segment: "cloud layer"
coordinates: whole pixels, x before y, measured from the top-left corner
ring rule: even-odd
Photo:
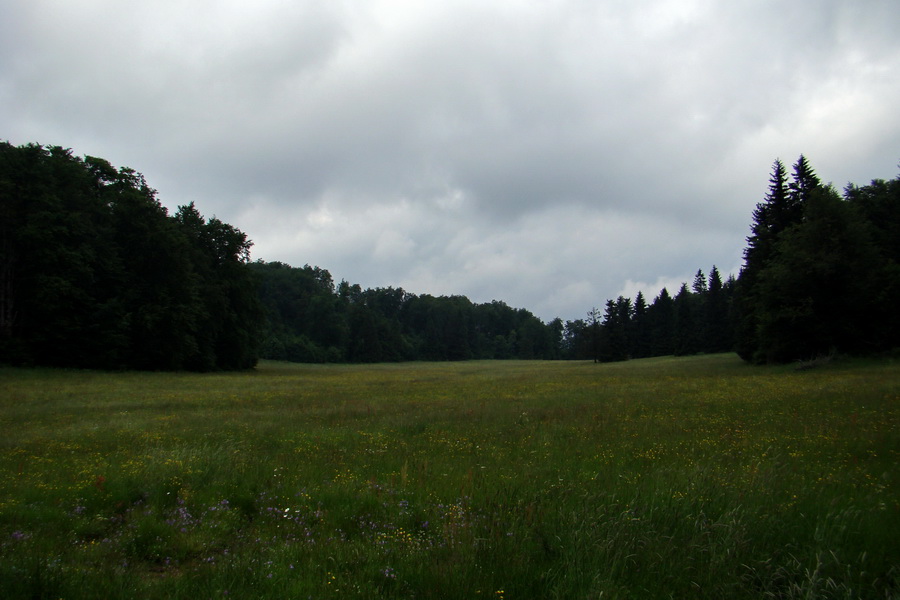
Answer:
[[[544,317],[578,318],[610,297],[643,289],[648,296],[715,264],[725,273],[738,269],[753,207],[765,193],[770,165],[777,156],[789,163],[804,152],[822,177],[839,185],[895,176],[900,158],[900,14],[892,0],[798,0],[794,2],[659,0],[638,3],[567,0],[430,3],[370,0],[358,2],[155,2],[124,6],[110,0],[67,3],[37,0],[0,7],[0,135],[13,143],[56,143],[142,171],[168,207],[195,201],[201,210],[240,227],[255,241],[254,258],[325,267],[337,277],[368,286],[400,286],[415,293],[464,294],[476,301],[501,299]]]

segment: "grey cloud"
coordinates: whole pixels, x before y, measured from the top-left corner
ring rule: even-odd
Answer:
[[[891,0],[709,3],[702,1],[502,3],[280,2],[231,3],[162,1],[129,7],[105,0],[74,4],[39,0],[0,7],[0,133],[14,142],[59,143],[142,171],[169,207],[190,201],[250,233],[257,258],[319,265],[363,285],[401,285],[414,292],[459,293],[484,301],[497,297],[549,316],[575,317],[623,290],[693,275],[697,268],[736,269],[753,206],[764,195],[771,161],[807,154],[822,176],[839,184],[893,176],[900,156],[900,77],[900,14]]]

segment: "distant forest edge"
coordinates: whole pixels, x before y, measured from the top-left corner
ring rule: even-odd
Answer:
[[[806,360],[833,353],[874,354],[896,349],[900,300],[900,177],[859,187],[848,183],[842,194],[822,183],[802,155],[790,175],[779,160],[773,166],[768,193],[754,210],[741,274],[724,279],[715,266],[672,294],[664,287],[654,299],[620,297],[588,312],[585,319],[543,322],[527,310],[513,308],[500,301],[477,304],[462,296],[415,295],[399,288],[364,289],[344,281],[336,285],[327,269],[250,260],[251,243],[242,231],[217,219],[203,217],[192,202],[169,215],[141,174],[94,157],[78,158],[62,147],[0,143],[0,361],[8,364],[144,370],[227,370],[253,367],[259,358],[305,362],[365,362],[486,359],[579,359],[614,361],[651,356],[736,350],[747,362],[766,363]]]

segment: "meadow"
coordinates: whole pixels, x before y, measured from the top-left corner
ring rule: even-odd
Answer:
[[[841,360],[812,370],[748,366],[732,355],[640,360],[613,364],[508,361],[351,366],[263,363],[252,372],[210,374],[122,373],[0,368],[0,598],[457,598],[507,600],[532,598],[900,598],[900,362]]]

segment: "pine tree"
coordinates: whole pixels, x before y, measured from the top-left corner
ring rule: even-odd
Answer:
[[[636,358],[642,358],[650,356],[650,351],[651,345],[648,314],[648,309],[645,298],[642,292],[638,292],[634,300],[631,339],[631,355]]]
[[[801,155],[793,166],[792,181],[789,186],[788,200],[785,211],[784,220],[788,225],[794,224],[802,220],[804,207],[821,184],[820,180],[809,164],[805,156]]]
[[[633,307],[630,299],[620,295],[615,301],[611,300],[607,301],[602,324],[602,345],[601,360],[606,361],[619,361],[626,360],[630,353],[630,332]]]
[[[802,222],[805,204],[813,192],[819,185],[819,180],[802,154],[794,166],[793,181],[788,185],[785,167],[779,159],[774,162],[768,191],[763,203],[758,204],[753,213],[753,221],[751,225],[751,234],[747,239],[748,245],[744,253],[744,265],[739,276],[735,297],[735,308],[737,312],[736,339],[736,350],[744,360],[757,361],[766,359],[760,354],[759,341],[760,315],[758,311],[759,303],[759,275],[774,260],[776,244],[780,236]]]
[[[794,203],[789,190],[786,170],[782,162],[777,158],[773,164],[769,188],[764,202],[757,205],[753,213],[753,221],[751,225],[751,234],[747,239],[748,245],[744,252],[745,264],[744,270],[756,271],[771,258],[775,240],[780,233],[790,226],[800,221],[800,214],[795,214]]]
[[[693,354],[699,351],[699,339],[701,319],[699,318],[697,302],[698,297],[689,291],[686,284],[683,284],[674,298],[675,331],[674,354],[679,355],[686,355]]]
[[[703,272],[702,269],[698,269],[693,282],[692,286],[692,290],[694,294],[703,295],[708,291],[708,286],[706,277]]]
[[[705,351],[713,353],[729,351],[732,347],[728,314],[728,298],[719,272],[715,264],[710,271],[708,289],[706,297],[706,335],[704,343]]]
[[[870,231],[854,206],[842,200],[833,189],[823,187],[813,191],[806,200],[803,223],[784,233],[776,245],[776,255],[760,273],[757,297],[759,352],[766,362],[781,362],[810,358],[834,352],[867,352],[872,331],[866,314],[879,282],[875,279],[880,267],[877,250],[871,240]]]
[[[657,356],[675,354],[675,312],[674,303],[665,286],[648,309],[648,319],[650,323],[651,337],[651,356]]]

